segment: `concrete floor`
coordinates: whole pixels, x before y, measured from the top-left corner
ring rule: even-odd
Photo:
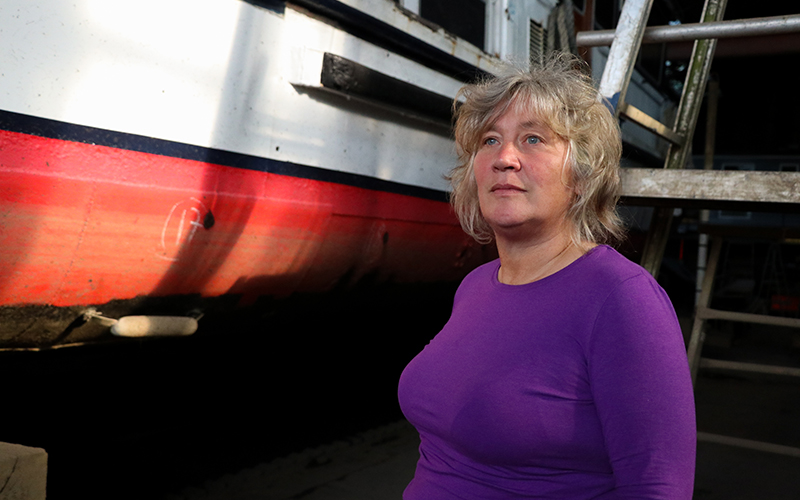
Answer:
[[[233,474],[209,481],[195,487],[186,488],[177,495],[168,496],[164,500],[287,500],[291,499],[324,500],[400,499],[404,488],[413,476],[418,453],[419,440],[415,429],[403,420],[396,423],[371,430],[344,440],[298,453]]]
[[[404,488],[413,475],[417,456],[418,436],[410,425],[403,421],[366,432],[346,440],[306,451],[185,489],[178,494],[169,496],[167,500],[291,500],[373,500],[400,499]],[[800,389],[796,382],[761,376],[744,377],[721,373],[710,373],[699,376],[696,391],[699,430],[800,447]],[[781,455],[701,441],[698,445],[697,466],[694,498],[700,500],[797,500],[800,496],[800,457]]]

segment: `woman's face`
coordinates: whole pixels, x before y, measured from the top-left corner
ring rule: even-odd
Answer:
[[[551,236],[563,232],[569,234],[570,224],[566,216],[573,198],[567,167],[568,143],[560,138],[535,116],[512,104],[483,136],[473,165],[482,215],[494,231],[497,237],[521,238]]]

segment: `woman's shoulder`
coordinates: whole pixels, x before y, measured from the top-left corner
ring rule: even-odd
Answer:
[[[457,304],[465,300],[470,301],[479,297],[485,297],[493,293],[497,288],[497,275],[500,265],[499,259],[494,259],[475,268],[471,271],[463,278],[456,291],[454,297],[454,304]]]
[[[623,305],[630,312],[631,308],[645,310],[649,309],[653,310],[657,309],[667,311],[674,316],[673,308],[668,295],[652,275],[639,265],[629,260],[611,247],[601,246],[594,249],[597,253],[593,264],[585,269],[583,275],[585,279],[583,286],[589,289],[588,293],[603,303],[605,308],[614,303]]]
[[[491,286],[497,274],[500,264],[499,259],[495,259],[480,265],[471,271],[463,278],[461,283],[459,286],[459,290],[476,287],[477,286]]]
[[[496,274],[500,266],[500,261],[496,258],[478,266],[468,273],[462,281],[475,280],[479,280],[489,278]]]
[[[607,286],[633,279],[641,279],[647,282],[656,282],[650,274],[638,264],[633,262],[608,245],[600,245],[590,250],[584,257],[580,272],[585,278],[596,280],[601,284]]]

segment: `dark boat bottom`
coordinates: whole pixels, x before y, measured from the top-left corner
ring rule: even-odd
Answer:
[[[298,297],[259,306],[261,314],[231,314],[203,317],[200,331],[192,337],[160,340],[126,341],[36,352],[0,352],[0,373],[6,381],[1,441],[45,448],[49,454],[48,499],[65,498],[125,498],[153,498],[155,491],[167,493],[193,484],[402,418],[396,401],[396,382],[406,363],[426,344],[448,318],[456,284],[431,286],[380,286],[319,296]]]

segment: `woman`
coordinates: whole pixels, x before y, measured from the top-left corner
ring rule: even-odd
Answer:
[[[456,293],[452,315],[445,327],[405,369],[400,379],[399,398],[403,412],[421,435],[420,457],[415,476],[403,495],[405,500],[492,499],[690,499],[692,495],[696,439],[693,394],[682,335],[670,300],[649,274],[604,244],[620,238],[623,231],[616,213],[621,147],[618,125],[573,57],[559,56],[530,71],[516,71],[461,89],[455,136],[461,163],[451,172],[452,202],[465,230],[480,242],[496,241],[499,258],[469,273]]]

